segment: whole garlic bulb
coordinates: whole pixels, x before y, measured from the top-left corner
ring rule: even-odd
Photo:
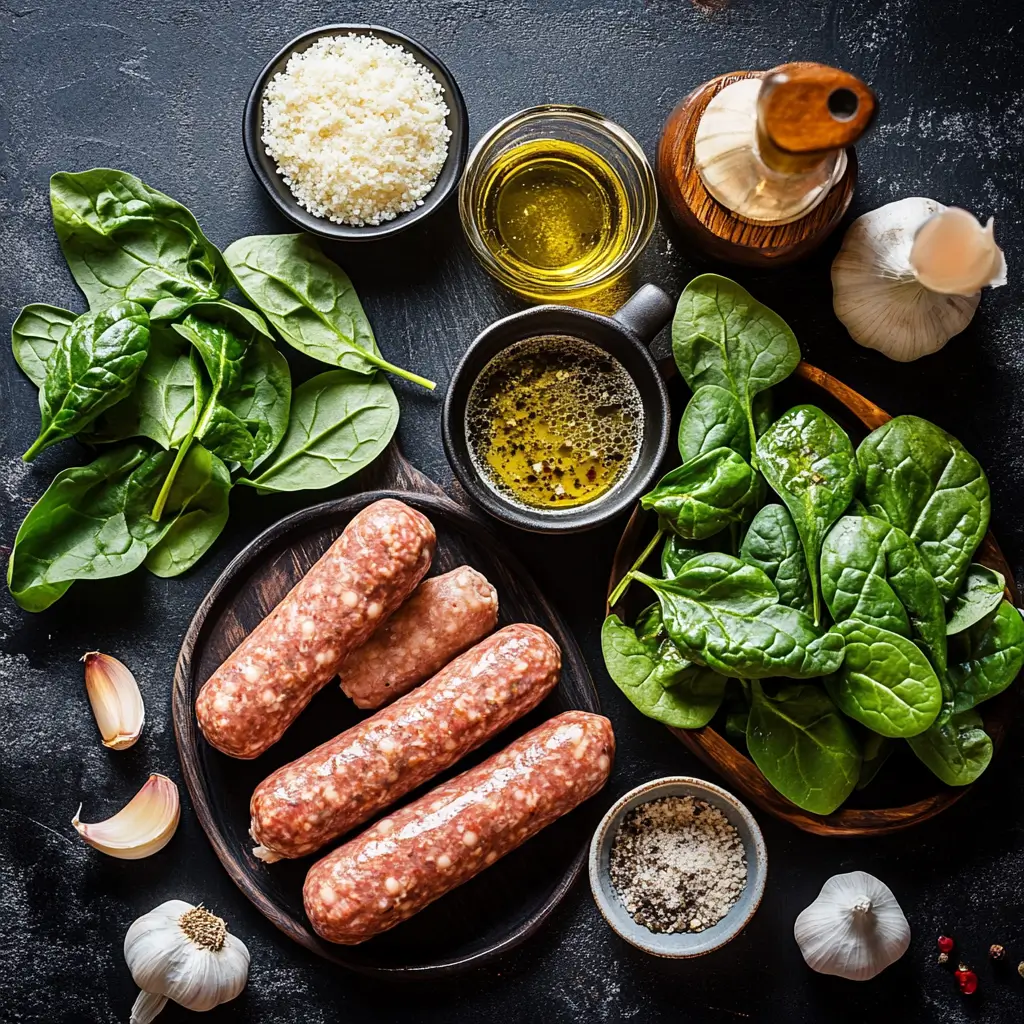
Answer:
[[[197,907],[180,900],[169,900],[136,920],[128,930],[124,943],[124,955],[135,982],[142,989],[132,1009],[130,1024],[149,1024],[163,1008],[169,999],[191,1010],[207,1011],[238,996],[247,982],[250,958],[245,943],[228,932],[224,921],[201,906]]]
[[[897,361],[908,362],[941,349],[950,338],[966,329],[979,304],[981,287],[1006,284],[1006,268],[1002,252],[995,243],[992,219],[984,227],[967,211],[946,207],[932,199],[913,197],[885,205],[858,218],[850,226],[831,268],[834,311],[857,343],[875,349]]]
[[[862,870],[833,876],[826,881],[817,899],[796,918],[794,936],[808,965],[815,971],[858,981],[869,980],[901,957],[907,950],[910,940],[909,924],[891,890],[877,878]]]

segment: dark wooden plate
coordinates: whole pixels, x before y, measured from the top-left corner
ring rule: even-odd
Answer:
[[[832,836],[880,835],[902,830],[932,818],[962,798],[971,787],[946,787],[906,752],[904,785],[887,788],[903,801],[886,807],[854,805],[877,798],[871,787],[851,797],[847,805],[827,816],[813,814],[794,805],[770,785],[751,759],[711,726],[696,730],[670,729],[689,749],[760,808],[811,833]],[[810,399],[831,413],[856,441],[892,418],[887,412],[820,369],[802,362],[790,382],[774,390],[794,403]],[[609,595],[648,541],[654,526],[654,515],[637,508],[628,522],[615,554],[609,586]],[[997,752],[1016,713],[1012,687],[996,698],[978,707]],[[1007,581],[1007,598],[1020,604],[1012,572],[992,533],[987,533],[975,557],[977,561],[1002,573]],[[648,596],[636,592],[644,588],[632,587],[613,610],[629,622]],[[788,408],[787,402],[777,401],[777,410]]]
[[[227,567],[200,606],[186,634],[176,668],[173,698],[174,727],[185,779],[200,823],[229,875],[247,897],[271,922],[306,948],[337,963],[367,973],[389,975],[441,974],[464,968],[509,949],[533,934],[566,893],[579,873],[597,814],[585,804],[465,885],[432,904],[413,919],[358,947],[335,946],[320,939],[305,920],[301,890],[306,871],[319,855],[265,866],[251,855],[248,802],[255,787],[269,773],[366,717],[332,683],[319,693],[278,744],[253,762],[229,758],[210,747],[198,731],[193,704],[200,686],[320,556],[358,510],[383,497],[397,497],[428,515],[438,533],[438,546],[430,574],[438,574],[466,562],[484,573],[499,591],[500,625],[521,621],[536,623],[550,632],[562,648],[563,668],[559,685],[540,707],[406,800],[410,800],[441,780],[465,770],[548,718],[570,708],[599,712],[598,696],[581,653],[572,636],[515,557],[498,542],[481,519],[453,502],[391,449],[382,459],[387,477],[403,487],[367,492],[320,504],[287,517],[260,535]]]

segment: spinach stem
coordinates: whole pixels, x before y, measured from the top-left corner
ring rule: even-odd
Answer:
[[[165,509],[174,480],[195,435],[195,428],[193,427],[180,446],[167,476],[162,485],[150,515],[151,519],[155,522],[159,522]]]
[[[373,364],[388,372],[417,384],[432,392],[436,387],[436,383],[426,378],[394,365],[381,358],[370,353],[364,352],[364,357]]]
[[[39,436],[22,456],[23,461],[27,463],[32,461],[38,453],[46,447],[48,439],[49,431],[46,431]]]
[[[757,447],[758,437],[753,418],[752,400],[747,402],[746,411],[746,416],[750,442],[750,457],[749,462],[755,472],[759,471],[759,466],[757,456]]]
[[[633,573],[641,568],[643,564],[652,553],[664,536],[665,532],[664,528],[660,528],[632,565],[630,569],[619,582],[608,599],[609,607],[616,605],[626,591],[632,579]]]

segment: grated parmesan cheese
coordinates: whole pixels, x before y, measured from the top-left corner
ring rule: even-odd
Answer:
[[[303,52],[291,55],[285,69],[271,80],[263,93],[263,143],[298,202],[315,216],[351,226],[377,225],[418,207],[434,186],[446,159],[451,133],[444,122],[448,112],[439,83],[408,51],[373,36],[348,35],[322,38]]]

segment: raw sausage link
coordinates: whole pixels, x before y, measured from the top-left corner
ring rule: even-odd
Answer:
[[[350,652],[366,641],[382,620],[394,612],[416,587],[428,570],[437,538],[428,518],[401,502],[387,498],[370,505],[357,514],[322,557],[204,684],[196,700],[197,720],[207,740],[220,751],[238,758],[255,758],[275,743],[320,688],[332,679]]]
[[[454,763],[539,704],[557,683],[561,660],[558,645],[545,631],[534,625],[518,624],[503,628],[454,660],[431,680],[398,701],[269,776],[257,787],[251,802],[251,835],[262,845],[253,852],[264,861],[304,856],[354,827]]]
[[[400,697],[438,671],[452,659],[492,631],[497,621],[498,603],[496,591],[482,574],[468,566],[462,566],[445,574],[425,580],[403,606],[375,632],[368,642],[352,653],[340,669],[342,690],[362,709],[378,708]]]
[[[572,710],[552,719],[510,744],[506,749],[393,814],[317,862],[308,872],[304,887],[304,909],[316,932],[329,942],[359,944],[405,920],[490,865],[601,789],[608,777],[614,751],[613,727],[605,717]]]

